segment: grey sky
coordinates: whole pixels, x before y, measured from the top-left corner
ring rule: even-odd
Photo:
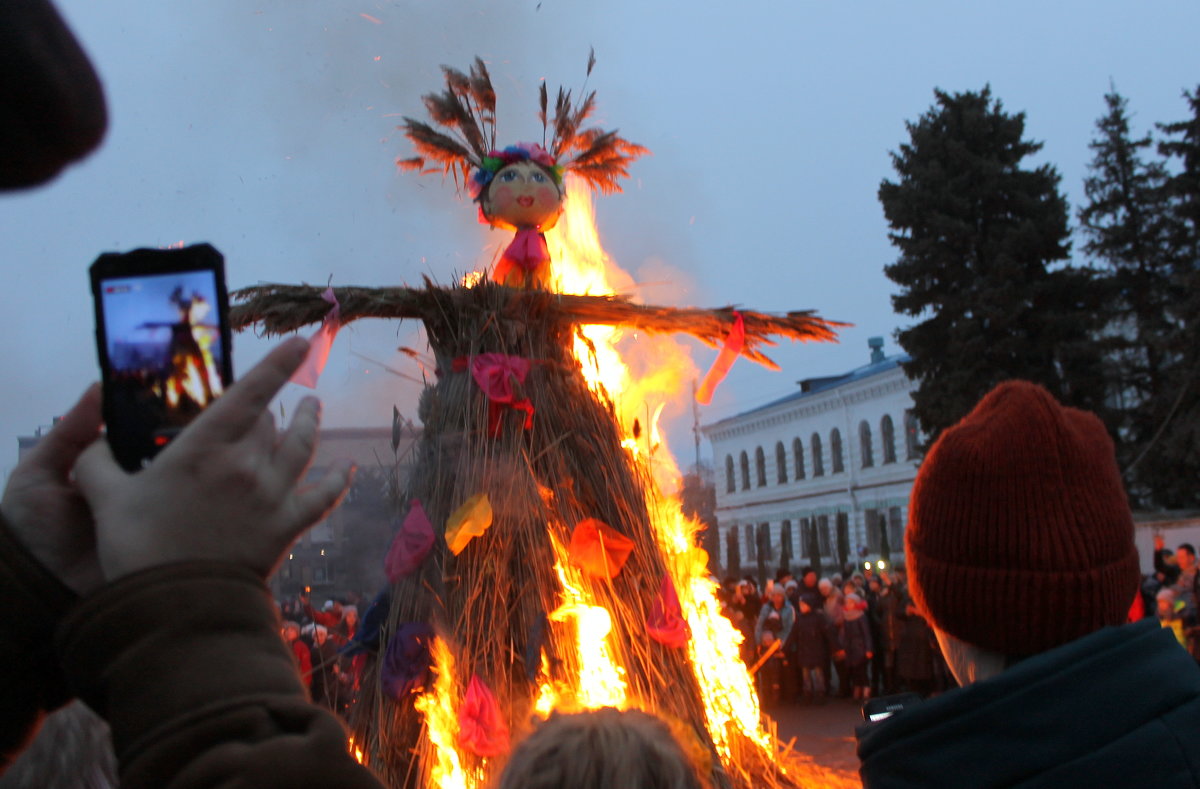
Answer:
[[[976,90],[988,83],[1009,110],[1027,112],[1027,136],[1046,142],[1041,159],[1057,164],[1074,211],[1081,199],[1089,141],[1111,79],[1129,100],[1137,132],[1187,116],[1180,92],[1200,84],[1200,4],[1192,2],[737,2],[399,2],[316,0],[62,0],[59,5],[94,60],[108,92],[112,125],[101,151],[45,189],[0,197],[0,253],[7,307],[0,316],[7,373],[0,416],[0,470],[15,462],[15,440],[63,411],[97,373],[86,267],[100,252],[208,240],[225,254],[231,288],[262,281],[381,285],[417,283],[423,273],[444,282],[494,253],[502,239],[476,222],[474,209],[445,182],[396,172],[391,161],[411,149],[395,128],[400,114],[421,115],[420,94],[440,86],[440,63],[465,67],[476,53],[487,59],[499,94],[499,136],[503,142],[540,138],[535,106],[538,80],[579,88],[590,45],[599,59],[588,86],[599,91],[599,121],[654,151],[636,164],[624,194],[597,199],[598,224],[607,250],[641,282],[672,282],[642,289],[644,300],[717,306],[732,302],[767,310],[809,308],[853,324],[840,345],[778,348],[782,373],[769,373],[741,360],[703,417],[707,422],[788,393],[800,377],[838,372],[866,361],[868,336],[890,336],[904,321],[892,313],[883,265],[894,258],[875,190],[891,174],[888,153],[905,139],[904,125],[931,106],[933,89]],[[394,402],[413,416],[419,385],[391,376],[355,353],[421,374],[395,352],[398,345],[422,346],[412,326],[365,321],[342,332],[319,389],[331,425],[386,425]],[[251,365],[268,346],[247,334],[235,337],[235,372]],[[670,432],[677,454],[690,459],[687,402],[680,402]],[[304,391],[291,386],[282,399],[286,411]],[[702,370],[714,353],[698,347],[694,356]]]

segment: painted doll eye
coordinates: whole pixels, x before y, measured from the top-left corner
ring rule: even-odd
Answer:
[[[533,182],[538,183],[543,183],[547,180],[545,174],[538,172],[533,172],[530,177]]]
[[[519,174],[515,171],[510,170],[506,172],[502,173],[500,177],[502,181],[507,182],[512,182],[518,180]]]

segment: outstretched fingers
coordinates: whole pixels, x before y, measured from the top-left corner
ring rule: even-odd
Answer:
[[[335,466],[327,471],[315,482],[298,488],[292,495],[292,517],[284,526],[289,543],[328,514],[337,505],[348,489],[355,470],[351,463],[347,462]]]
[[[308,467],[315,452],[320,421],[321,405],[318,399],[310,396],[305,398],[298,404],[291,422],[275,450],[274,457],[276,471],[279,475],[282,483],[289,487],[295,484]]]
[[[275,348],[197,418],[193,425],[180,436],[179,441],[187,440],[189,432],[193,435],[204,433],[212,440],[233,442],[239,440],[256,427],[262,414],[272,399],[303,362],[309,347],[307,340],[294,336]]]

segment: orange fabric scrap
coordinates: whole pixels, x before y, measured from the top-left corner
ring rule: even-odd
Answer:
[[[447,520],[445,536],[449,550],[457,556],[473,538],[483,535],[492,524],[493,514],[489,499],[485,493],[478,493],[467,499]]]
[[[635,546],[633,541],[598,519],[588,518],[576,525],[572,533],[568,551],[569,559],[592,577],[615,578],[620,572]]]

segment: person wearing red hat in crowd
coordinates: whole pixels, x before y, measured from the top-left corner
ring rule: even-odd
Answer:
[[[284,640],[292,651],[294,659],[302,681],[306,688],[311,688],[312,680],[312,665],[309,647],[300,639],[301,627],[296,621],[284,621],[282,632]]]
[[[1200,787],[1200,670],[1170,634],[1151,619],[1123,624],[1140,581],[1132,520],[1111,440],[1100,420],[1091,413],[1061,406],[1042,386],[1022,381],[1008,381],[994,388],[958,423],[941,434],[920,467],[912,493],[905,542],[910,591],[917,608],[926,616],[960,687],[858,728],[860,771],[865,787],[1013,786]]]

